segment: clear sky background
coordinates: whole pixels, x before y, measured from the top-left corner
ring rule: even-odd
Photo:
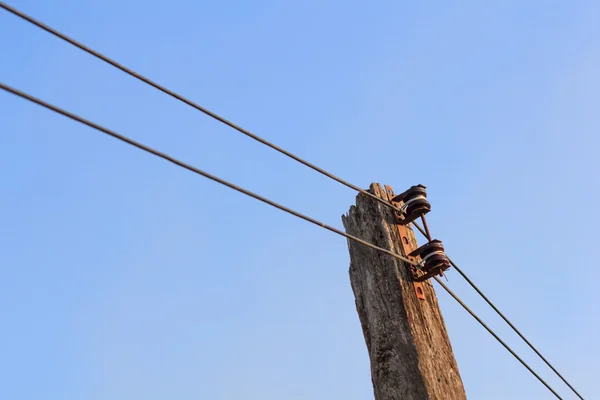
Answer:
[[[598,245],[599,205],[600,5],[593,1],[478,1],[436,2],[309,0],[294,2],[272,1],[11,0],[10,4],[365,189],[372,181],[390,184],[398,191],[420,182],[428,186],[433,209],[428,220],[435,236],[443,240],[450,255],[588,399],[599,397]],[[14,400],[246,399],[253,400],[339,399],[360,400],[373,398],[368,358],[348,278],[349,257],[345,240],[125,145],[104,135],[5,93],[0,94],[0,398]],[[337,227],[356,193],[250,140],[7,13],[0,10],[0,80],[77,113]],[[438,295],[469,399],[549,399],[553,396],[447,295]],[[567,398],[575,398],[451,270],[448,284]]]

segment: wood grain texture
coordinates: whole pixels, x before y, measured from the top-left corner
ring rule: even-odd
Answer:
[[[376,400],[462,400],[466,398],[462,382],[433,287],[429,281],[423,283],[426,300],[418,300],[407,269],[403,262],[354,242],[348,241],[351,262],[350,267],[350,279],[355,298],[356,306],[370,358],[372,379]],[[356,199],[356,203],[342,219],[347,233],[389,250],[402,254],[399,235],[391,209],[360,193]],[[382,198],[387,199],[384,189],[378,184],[371,184],[370,192]],[[409,238],[417,248],[414,232],[408,228]]]

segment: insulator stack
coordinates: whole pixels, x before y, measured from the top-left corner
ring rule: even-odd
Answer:
[[[409,189],[395,197],[388,188],[388,193],[391,203],[395,208],[396,221],[400,226],[406,226],[413,222],[428,239],[428,242],[419,248],[409,253],[408,256],[413,257],[420,257],[421,261],[418,268],[410,268],[415,284],[426,280],[436,275],[443,275],[444,271],[450,268],[451,264],[447,256],[445,255],[444,248],[441,241],[436,239],[432,239],[426,219],[425,215],[431,211],[431,205],[427,199],[426,186],[419,184],[409,188]],[[420,218],[423,224],[424,230],[414,221]]]
[[[431,206],[427,199],[426,187],[420,184],[419,185],[413,186],[408,190],[392,199],[393,203],[403,203],[401,207],[400,224],[406,225],[412,222],[416,219],[426,214],[431,210]]]
[[[409,255],[413,257],[421,257],[421,273],[417,278],[418,281],[426,280],[431,277],[442,273],[450,267],[450,262],[448,258],[445,254],[444,248],[440,240],[435,239],[420,247]]]

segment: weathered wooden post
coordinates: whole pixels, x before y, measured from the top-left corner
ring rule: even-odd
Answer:
[[[349,240],[350,258],[350,278],[358,313],[370,358],[372,379],[376,400],[466,400],[462,382],[433,287],[429,281],[415,284],[406,264],[392,257]],[[348,214],[342,217],[346,232],[376,245],[405,256],[418,247],[413,231],[408,227],[397,225],[393,210],[360,193],[356,199],[356,206],[351,206]],[[378,184],[371,184],[370,193],[388,200],[391,188],[386,187],[387,191]]]

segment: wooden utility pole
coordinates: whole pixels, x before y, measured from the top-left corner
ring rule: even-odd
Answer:
[[[434,290],[430,282],[426,281],[415,286],[406,263],[353,241],[349,241],[350,260],[350,278],[358,313],[370,358],[372,379],[376,400],[465,400],[466,396]],[[381,247],[405,256],[418,247],[413,231],[408,227],[398,227],[393,210],[363,194],[358,194],[355,206],[351,206],[348,215],[342,216],[346,232]],[[387,192],[378,184],[372,184],[369,192],[388,201],[391,189],[386,186]]]

